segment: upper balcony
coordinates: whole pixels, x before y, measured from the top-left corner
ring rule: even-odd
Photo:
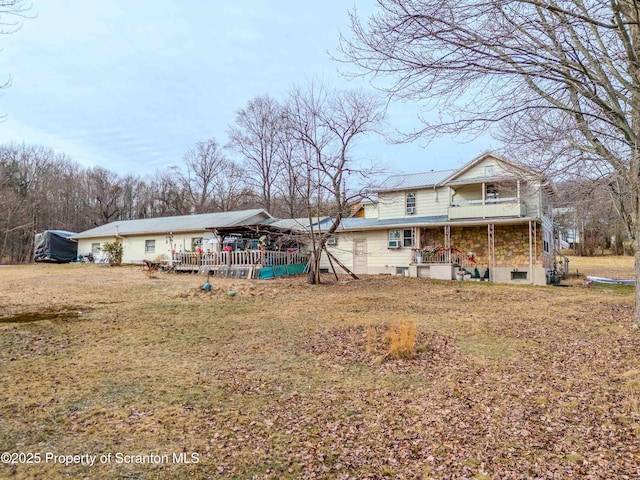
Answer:
[[[526,216],[526,204],[515,196],[510,198],[503,198],[487,200],[472,200],[455,203],[448,208],[448,214],[449,220],[484,218],[517,217],[522,217]]]

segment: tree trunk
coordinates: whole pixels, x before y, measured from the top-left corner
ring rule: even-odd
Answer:
[[[319,254],[314,250],[311,258],[307,281],[310,284],[321,284],[320,275],[320,265],[321,249]]]
[[[633,241],[634,253],[634,263],[635,279],[636,281],[635,290],[634,327],[639,330],[640,326],[640,312],[639,308],[640,304],[640,234],[640,228],[637,222],[634,227],[635,231],[635,237]]]

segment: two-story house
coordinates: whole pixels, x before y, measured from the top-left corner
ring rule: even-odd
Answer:
[[[341,262],[357,274],[396,274],[438,279],[454,279],[461,267],[470,273],[478,272],[492,282],[546,285],[554,262],[552,209],[550,204],[551,188],[547,179],[494,154],[485,153],[459,169],[392,176],[383,183],[378,192],[376,201],[363,203],[357,216],[343,220],[335,238],[329,242],[328,249]]]

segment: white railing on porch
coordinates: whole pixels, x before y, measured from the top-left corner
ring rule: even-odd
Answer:
[[[175,253],[173,257],[173,262],[175,267],[199,269],[200,267],[213,266],[270,266],[300,264],[306,264],[309,258],[307,254],[299,252],[287,252],[250,250],[248,251],[238,251],[206,253],[197,253],[183,252]]]
[[[412,251],[412,262],[415,264],[443,264],[456,265],[461,267],[468,271],[472,272],[476,265],[473,259],[466,254],[455,249],[439,248],[432,252],[418,251]]]

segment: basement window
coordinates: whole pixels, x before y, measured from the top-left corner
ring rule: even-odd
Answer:
[[[514,280],[526,280],[528,272],[526,271],[512,271],[511,274],[511,279]]]
[[[408,278],[409,274],[409,268],[407,267],[396,267],[396,275],[407,276]]]

